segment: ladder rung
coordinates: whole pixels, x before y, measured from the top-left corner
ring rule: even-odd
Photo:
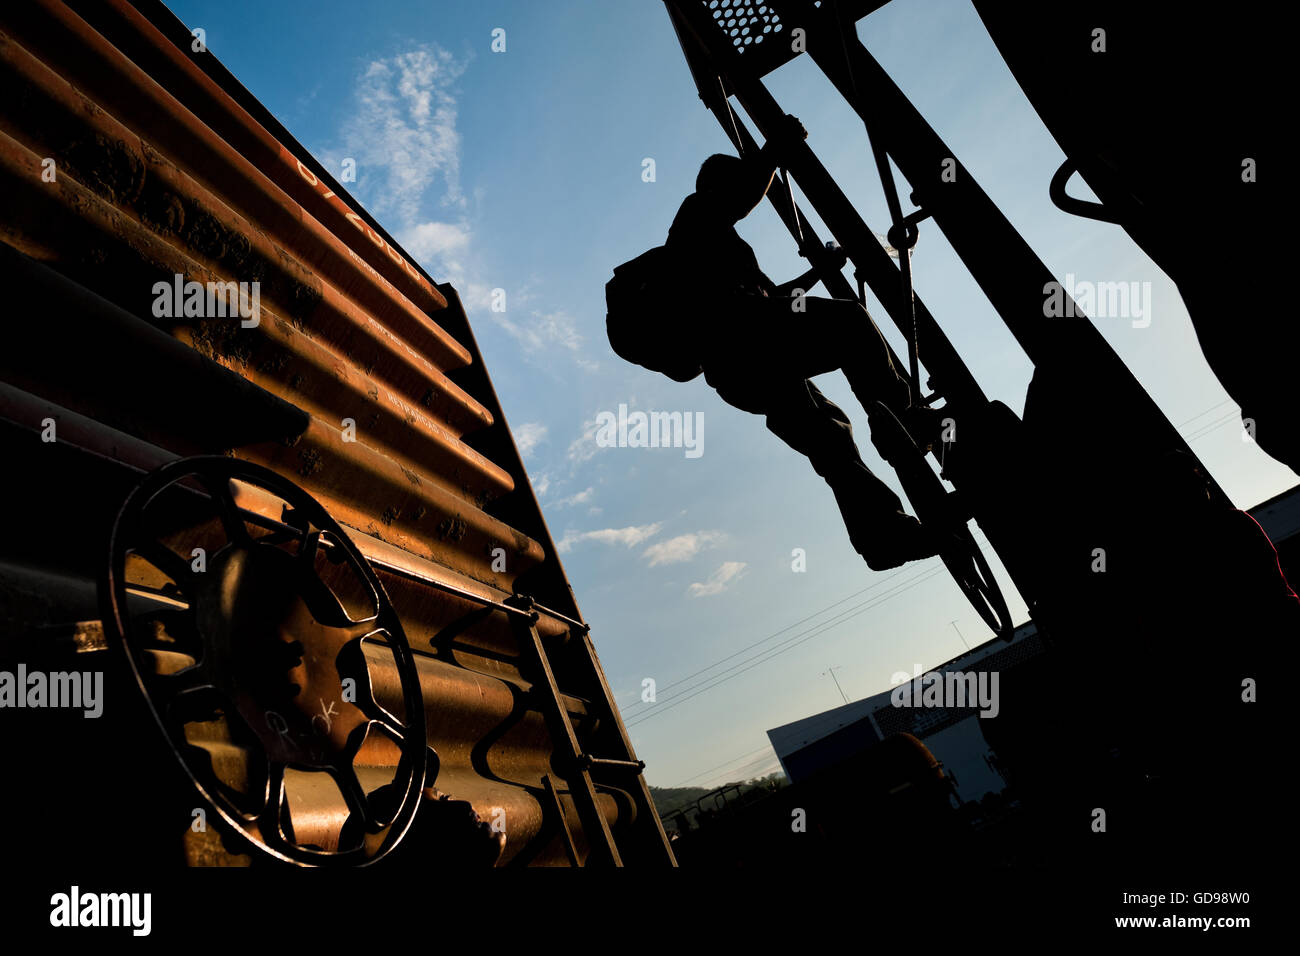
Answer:
[[[559,698],[565,709],[569,714],[584,718],[588,717],[592,714],[594,709],[591,702],[576,696],[562,692],[559,692]]]
[[[641,773],[645,767],[645,762],[638,760],[629,760],[598,758],[583,754],[580,759],[584,767],[590,770],[602,768],[627,770]]]

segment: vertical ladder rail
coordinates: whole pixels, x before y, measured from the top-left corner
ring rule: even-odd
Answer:
[[[544,645],[536,627],[538,613],[527,606],[529,617],[515,619],[523,645],[532,652],[541,680],[533,685],[540,685],[545,694],[544,709],[551,728],[553,740],[560,752],[562,771],[580,815],[590,850],[603,863],[617,867],[623,864],[612,833],[600,808],[596,790],[574,729],[563,701]],[[530,605],[531,601],[523,600],[519,604]]]
[[[675,868],[677,864],[644,775],[641,771],[645,765],[637,761],[625,726],[614,702],[613,696],[591,641],[589,630],[584,627],[581,631],[580,638],[583,643],[585,661],[589,663],[606,709],[617,732],[621,757],[617,762],[621,763],[630,762],[637,764],[636,779],[633,795],[641,827],[647,827],[653,823],[652,842],[663,850],[663,862]]]
[[[630,793],[636,817],[632,833],[636,843],[635,858],[657,864],[677,865],[643,774],[644,764],[636,758],[592,642],[587,624],[541,607],[524,595],[515,595],[509,603],[526,613],[513,615],[520,636],[521,650],[531,648],[544,694],[544,707],[561,760],[561,775],[568,782],[571,796],[579,812],[590,847],[604,865],[623,866],[623,856],[601,809],[593,773],[636,777]],[[570,625],[570,639],[579,642],[573,655],[583,673],[570,675],[588,700],[589,713],[617,731],[610,741],[616,751],[611,755],[597,756],[584,752],[570,717],[543,640],[536,627],[539,611]],[[548,788],[554,798],[569,846],[573,844],[555,788],[548,782]]]
[[[581,865],[571,831],[569,827],[562,803],[559,798],[559,794],[550,774],[544,774],[543,779],[543,785],[557,814],[561,834],[564,840],[566,852],[572,866],[577,867]]]

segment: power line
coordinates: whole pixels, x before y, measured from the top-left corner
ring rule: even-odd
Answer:
[[[749,661],[756,661],[754,664],[739,671],[729,677],[724,677],[707,686],[701,687],[696,693],[683,697],[678,695],[681,699],[674,697],[668,707],[663,709],[669,709],[677,703],[682,703],[691,698],[707,691],[713,689],[728,680],[759,664],[764,663],[787,650],[795,646],[823,633],[827,630],[836,625],[843,622],[887,601],[890,598],[923,582],[938,574],[942,567],[936,567],[917,575],[908,582],[891,593],[884,595],[851,609],[840,616],[839,620],[834,619],[815,625],[807,631],[790,639],[796,643],[782,642],[789,645],[778,650],[771,648],[741,662],[735,667],[739,667]],[[711,774],[716,771],[728,766],[737,760],[741,760],[753,754],[769,749],[770,745],[768,745],[732,758],[707,770],[697,773],[676,785],[677,787],[681,787],[700,777]],[[826,610],[837,605],[862,592],[860,591],[849,597],[836,602],[822,610]],[[750,764],[743,764],[731,772],[736,773],[759,761],[750,761]],[[985,538],[981,528],[977,527],[974,532],[974,536],[978,538]],[[629,728],[634,725],[648,719],[653,713],[647,715],[639,720],[632,722],[628,724]],[[820,611],[803,619],[805,621],[817,616],[822,612]],[[777,632],[773,636],[779,635],[790,628],[788,627]],[[896,577],[901,571],[890,574],[890,578]],[[769,638],[759,642],[758,644],[765,643]],[[755,660],[762,656],[764,660]],[[804,640],[796,640],[802,636]],[[757,644],[749,646],[752,647],[757,646]],[[722,675],[714,675],[719,678]],[[769,651],[774,651],[774,653],[769,653]],[[769,760],[772,758],[763,758]],[[766,653],[767,657],[763,657]],[[702,673],[702,671],[696,673]]]
[[[675,696],[665,706],[659,706],[653,711],[627,724],[629,728],[636,726],[732,679],[815,637],[836,626],[873,608],[946,570],[942,564],[916,577],[893,592],[868,602],[840,615],[838,619],[816,625],[811,629],[783,642],[786,646],[762,652],[750,659],[753,663],[744,661],[728,669],[735,672],[724,676],[719,676],[711,683],[706,683],[688,694]]]
[[[840,686],[838,680],[835,676],[834,671],[838,669],[843,669],[841,665],[830,666],[827,671],[822,672],[822,676],[829,674],[832,678],[835,684],[837,690],[840,694],[845,704],[850,703],[849,699]]]
[[[1194,416],[1176,427],[1180,430],[1190,424],[1197,419],[1202,417],[1228,404],[1235,404],[1232,399],[1226,399]]]
[[[1235,420],[1239,420],[1239,413],[1235,410],[1224,417],[1214,422],[1199,429],[1191,435],[1185,437],[1185,440],[1189,442],[1194,441],[1210,433]]]
[[[666,709],[661,705],[684,699],[698,688],[707,689],[728,678],[722,677],[765,655],[776,656],[772,652],[779,653],[798,643],[800,638],[819,628],[825,628],[842,622],[850,617],[855,616],[900,592],[906,586],[900,585],[891,591],[867,600],[788,638],[778,644],[745,658],[720,672],[711,676],[664,699],[656,702],[656,712]],[[634,722],[647,719],[651,714],[634,716]],[[907,585],[922,578],[924,574],[915,576]]]
[[[845,617],[841,620],[833,623],[827,622],[823,622],[823,624],[816,625],[807,633],[807,637],[796,643],[770,654],[763,660],[757,662],[731,676],[738,676],[746,670],[772,659],[792,647],[797,646],[797,643],[802,643],[824,632],[834,625],[864,612],[872,607],[877,606],[889,598],[922,582],[929,579],[939,572],[940,568],[933,568],[930,572],[919,575],[907,584],[892,594],[886,595],[879,600],[874,602],[864,602],[865,605],[870,605],[870,607],[864,606],[859,610],[849,609],[854,612]],[[690,777],[675,786],[681,787],[699,778],[713,773],[716,771],[728,766],[737,760],[741,760],[753,754],[769,749],[769,746],[765,746],[730,759],[707,770],[698,773]],[[698,692],[675,702],[679,703],[684,702],[691,697],[712,689],[732,678],[728,677],[720,680],[706,687],[701,688]],[[770,761],[772,758],[762,758],[758,761],[752,761],[742,765],[730,772],[737,773],[748,768],[754,764],[762,762],[763,759]],[[978,536],[983,537],[982,530],[977,528],[976,533]],[[769,652],[762,652],[758,655],[754,657],[761,657]],[[641,719],[643,720],[648,719],[652,714]],[[673,704],[671,704],[666,709],[670,709]],[[779,766],[779,756],[777,759]]]
[[[759,757],[723,774],[713,772],[708,776],[715,779],[721,775],[727,778],[724,783],[739,782],[771,772],[768,768],[775,764],[775,769],[780,767],[779,759],[772,753]],[[702,787],[709,784],[697,784]]]
[[[725,776],[729,778],[726,782],[741,782],[770,772],[769,767],[780,767],[779,758],[774,754],[762,756],[728,772]]]
[[[729,759],[720,764],[698,773],[688,778],[675,786],[680,787],[702,776],[705,776],[730,765],[738,760],[742,760],[760,752],[771,750],[770,743],[746,753]]]
[[[677,688],[687,680],[700,675],[719,666],[726,661],[737,656],[747,650],[750,650],[768,642],[773,638],[787,631],[820,615],[831,608],[839,605],[852,598],[861,595],[868,588],[850,595],[849,596],[826,607],[813,614],[808,616],[753,644],[747,646],[696,672],[688,678],[684,678],[671,685],[672,688]],[[655,701],[656,706],[665,702],[665,700],[673,700],[685,693],[697,687],[701,686],[734,669],[762,654],[774,648],[769,648],[763,651],[759,651],[757,655],[753,655],[722,671],[717,674],[712,675],[697,683],[683,688],[676,693]],[[890,575],[884,580],[872,586],[872,588],[885,583],[903,573],[912,571],[917,568],[911,567],[898,570]],[[779,647],[800,636],[797,633],[793,638],[788,638],[773,647]],[[818,627],[840,616],[837,615],[825,621],[813,625],[813,627]],[[849,611],[860,608],[875,598],[863,603],[850,608]],[[633,715],[634,718],[642,715]],[[841,615],[846,612],[840,612]]]
[[[896,586],[891,591],[872,598],[781,642],[775,646],[743,660],[719,673],[656,704],[655,710],[627,721],[627,727],[631,728],[700,694],[717,687],[729,680],[823,633],[831,628],[884,603],[891,598],[935,576],[946,569],[940,564],[918,574],[905,583]],[[973,537],[985,538],[982,529],[977,528]]]
[[[745,762],[729,770],[723,771],[719,768],[696,775],[678,786],[685,786],[700,778],[713,779],[722,776],[727,778],[727,782],[747,779],[757,775],[759,770],[765,768],[773,762],[780,763],[773,750],[766,748],[768,752]]]
[[[913,569],[907,568],[900,568],[884,578],[828,605],[825,606],[802,619],[790,624],[754,643],[740,649],[689,675],[678,679],[667,685],[665,689],[671,689],[712,669],[738,655],[759,646],[849,600],[881,586],[896,577]],[[641,697],[622,708],[624,713],[639,705],[647,703]]]

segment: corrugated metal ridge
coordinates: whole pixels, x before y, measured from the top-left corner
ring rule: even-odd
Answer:
[[[382,232],[366,222],[357,205],[344,202],[345,192],[311,181],[322,179],[303,162],[304,151],[294,140],[299,156],[286,148],[286,136],[273,135],[224,89],[201,69],[189,55],[190,41],[182,48],[173,43],[147,18],[124,0],[96,0],[92,3],[69,3],[127,57],[191,105],[207,125],[253,163],[267,170],[301,202],[314,208],[316,196],[325,199],[337,218],[366,236],[370,244],[361,244],[361,257],[395,284],[393,296],[414,294],[421,309],[437,311],[446,306],[435,286]]]

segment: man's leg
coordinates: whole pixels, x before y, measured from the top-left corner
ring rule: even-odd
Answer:
[[[705,367],[706,380],[733,406],[766,416],[767,427],[789,446],[809,458],[815,471],[830,485],[854,547],[874,570],[882,570],[937,553],[932,539],[912,516],[907,515],[898,496],[868,469],[859,454],[847,415],[810,382],[782,376],[766,380],[751,376],[745,366],[710,364]]]
[[[910,396],[907,381],[894,366],[886,340],[865,309],[855,300],[805,296],[800,299],[768,299],[759,307],[768,326],[784,327],[788,330],[781,344],[781,353],[789,369],[805,379],[842,368],[858,400],[867,408],[872,401],[882,401],[898,414],[908,407]]]
[[[841,369],[863,408],[869,410],[873,402],[882,401],[899,419],[923,452],[940,440],[944,412],[924,407],[910,407],[911,395],[906,378],[895,368],[887,342],[864,308],[856,300],[806,297],[801,299],[750,296],[728,311],[734,324],[736,315],[749,317],[744,334],[731,334],[727,340],[734,344],[731,350],[752,370],[767,377],[792,376],[807,378]]]

